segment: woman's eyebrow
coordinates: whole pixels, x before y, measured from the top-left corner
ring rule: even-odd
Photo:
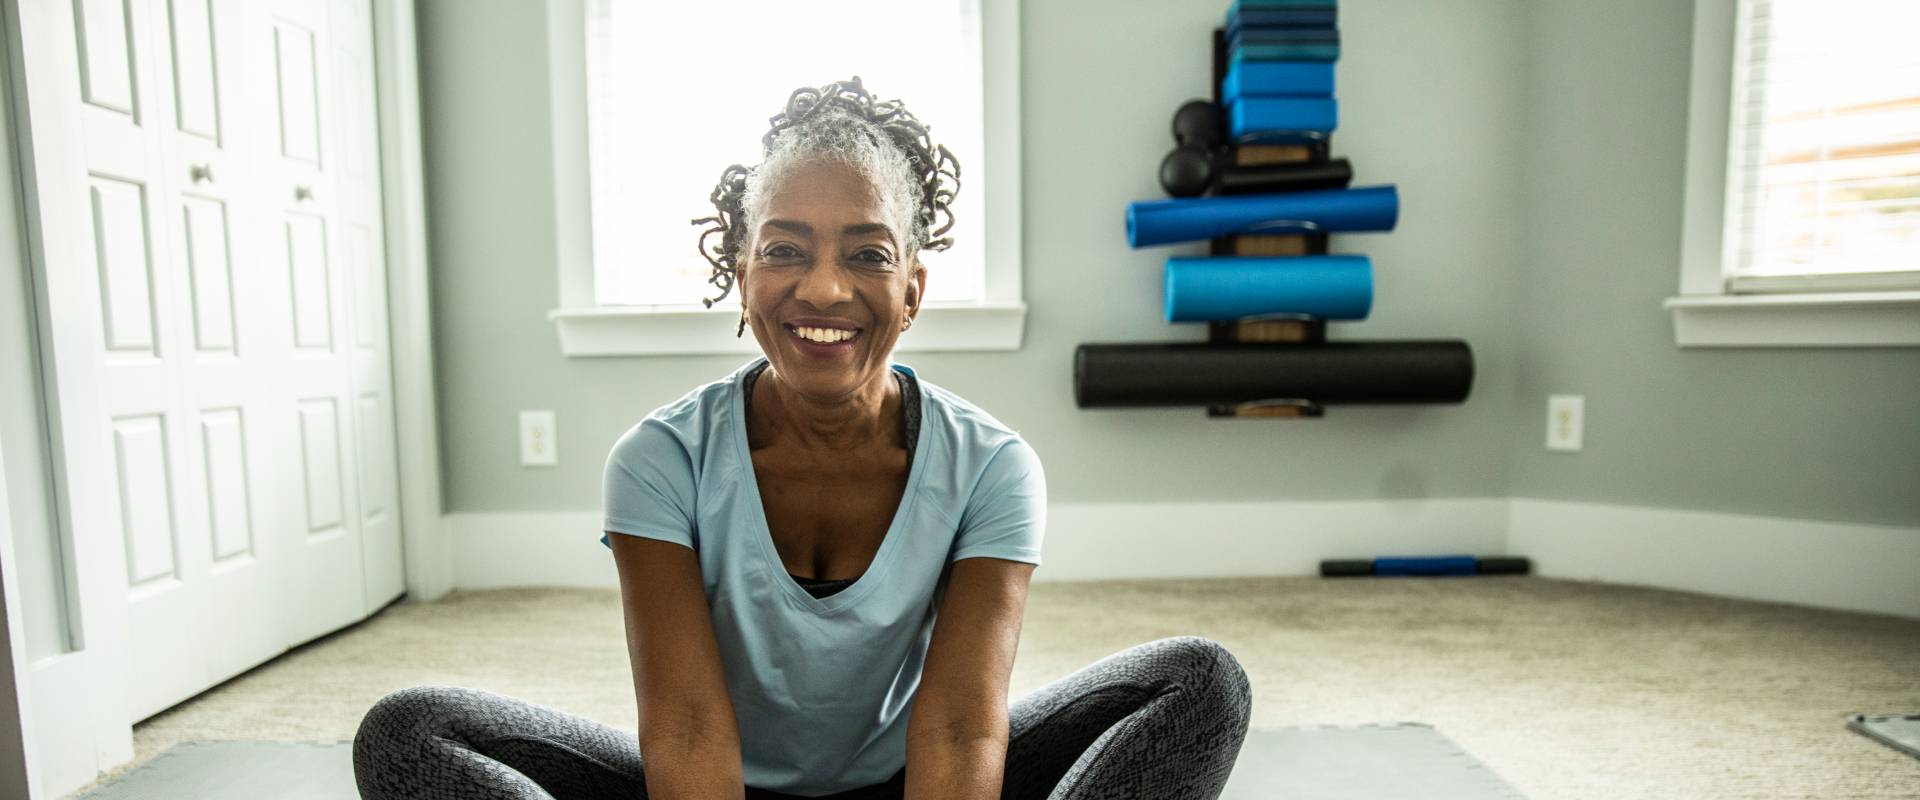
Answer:
[[[781,219],[770,219],[765,221],[764,226],[776,228],[792,233],[808,237],[813,236],[813,229],[811,225],[801,221]]]
[[[882,223],[863,223],[848,225],[843,228],[843,234],[850,236],[860,236],[878,233],[886,234],[890,240],[893,235],[890,227]]]

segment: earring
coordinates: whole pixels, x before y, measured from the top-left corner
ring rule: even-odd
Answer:
[[[739,324],[736,331],[736,338],[742,338],[745,328],[748,324],[747,315],[743,312],[740,318]]]
[[[913,317],[908,317],[903,321],[902,332],[910,328],[913,322]]]

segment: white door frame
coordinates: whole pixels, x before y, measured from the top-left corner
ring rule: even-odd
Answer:
[[[441,505],[417,60],[413,4],[408,0],[372,0],[375,29],[375,68],[387,251],[394,400],[408,596],[415,600],[437,599],[452,588],[450,536]],[[13,761],[25,760],[16,774],[32,777],[32,797],[60,797],[134,756],[125,693],[118,691],[119,659],[127,644],[124,554],[116,543],[107,554],[69,562],[73,652],[27,664],[21,661],[18,595],[4,500],[0,495],[0,623],[0,692],[22,700],[16,708],[0,696],[0,795],[15,796]],[[66,0],[0,0],[0,22],[5,27],[6,75],[14,91],[10,108],[0,111],[0,126],[12,117],[21,175],[0,174],[6,192],[23,186],[23,209],[0,223],[21,226],[32,263],[74,263],[68,251],[86,239],[67,228],[85,221],[41,211],[73,207],[72,187],[38,186],[33,176],[82,172],[79,149],[70,141],[31,141],[28,118],[57,120],[52,130],[81,130],[70,110],[48,98],[28,95],[24,78],[27,66],[76,81],[70,70],[45,65],[73,64],[71,14],[50,13]],[[85,418],[85,413],[62,414],[56,398],[49,397],[46,410],[56,476],[67,451],[101,453],[107,448],[99,433],[61,424],[62,418]],[[69,530],[89,528],[88,517],[118,506],[98,485],[69,484],[56,487],[60,517]],[[47,329],[45,288],[36,286],[35,311]],[[9,748],[5,731],[22,730],[26,747]],[[47,363],[61,357],[49,336],[42,346]]]
[[[390,340],[406,585],[409,601],[437,600],[453,588],[451,528],[443,513],[440,478],[434,354],[432,341],[431,292],[421,136],[419,83],[414,6],[412,0],[373,0],[374,50],[388,284]]]
[[[4,470],[4,463],[0,463],[0,796],[25,798],[34,796],[33,788],[37,770],[34,755],[35,745],[25,726],[27,695],[24,678],[28,667],[23,615],[19,596]],[[5,177],[5,167],[0,164],[0,177]],[[15,224],[9,214],[9,220],[2,224]]]

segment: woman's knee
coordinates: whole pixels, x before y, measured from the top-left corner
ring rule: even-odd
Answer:
[[[1158,658],[1165,659],[1178,676],[1182,688],[1216,712],[1244,718],[1250,714],[1251,696],[1250,684],[1244,669],[1227,648],[1213,640],[1198,636],[1179,636],[1150,643]]]
[[[470,690],[453,687],[428,685],[405,688],[386,694],[370,708],[361,722],[356,740],[380,739],[389,741],[412,738],[440,733],[453,717],[458,709],[468,704]]]

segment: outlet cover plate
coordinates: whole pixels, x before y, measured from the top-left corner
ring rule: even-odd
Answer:
[[[555,421],[555,413],[551,410],[528,410],[520,412],[519,420],[520,461],[522,466],[537,467],[557,466],[557,443]]]
[[[1579,395],[1555,395],[1549,397],[1547,423],[1546,448],[1551,451],[1578,452],[1583,449],[1584,397]]]

